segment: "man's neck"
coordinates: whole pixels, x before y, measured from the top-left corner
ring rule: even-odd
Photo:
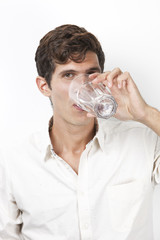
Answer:
[[[51,140],[54,150],[57,154],[59,154],[67,152],[74,154],[82,153],[82,152],[85,148],[87,143],[94,137],[95,133],[95,122],[93,118],[92,121],[91,121],[86,125],[77,126],[70,123],[64,122],[66,121],[54,119],[52,128],[50,132],[50,136]]]

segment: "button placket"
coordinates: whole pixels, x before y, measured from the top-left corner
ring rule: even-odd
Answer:
[[[85,151],[82,154],[80,161],[78,178],[77,185],[77,191],[78,205],[79,219],[80,225],[81,239],[83,240],[87,240],[92,239],[92,233],[91,224],[89,207],[88,188],[88,155],[91,148],[91,146],[87,146]]]

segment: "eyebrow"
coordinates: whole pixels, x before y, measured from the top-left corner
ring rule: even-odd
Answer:
[[[72,69],[67,69],[62,71],[57,75],[61,75],[61,76],[65,74],[66,73],[70,72],[71,73],[76,73],[80,72]],[[98,67],[91,67],[93,68],[86,69],[85,73],[87,73],[91,71],[96,71],[94,72],[98,71],[96,72],[101,72],[101,69]]]
[[[100,67],[93,67],[88,69],[87,68],[86,72],[93,71],[101,72],[101,71]]]

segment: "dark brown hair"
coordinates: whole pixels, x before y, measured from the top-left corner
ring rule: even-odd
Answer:
[[[60,26],[49,32],[42,38],[36,52],[35,58],[37,70],[39,75],[45,78],[50,88],[51,78],[56,66],[56,63],[61,64],[66,63],[69,59],[75,62],[82,62],[84,59],[87,51],[91,51],[96,53],[98,57],[99,62],[102,72],[104,68],[104,63],[105,59],[103,51],[99,42],[95,36],[83,28],[79,27],[75,25],[68,24]]]

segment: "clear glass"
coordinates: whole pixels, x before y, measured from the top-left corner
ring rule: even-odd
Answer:
[[[92,82],[89,78],[89,75],[85,74],[77,76],[73,79],[70,85],[69,92],[69,97],[74,101],[77,106],[86,111],[96,116],[97,117],[107,119],[114,115],[116,113],[117,107],[118,106],[114,98],[111,94],[110,90],[102,83],[94,84]]]

